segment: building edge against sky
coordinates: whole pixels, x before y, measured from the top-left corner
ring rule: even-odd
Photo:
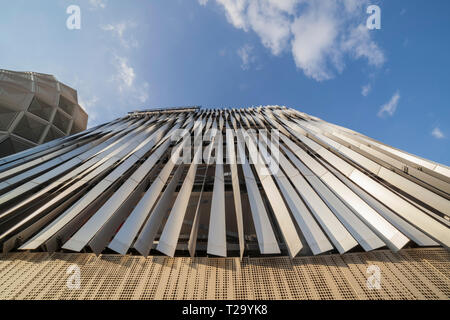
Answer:
[[[0,69],[0,157],[6,156],[49,141],[85,130],[87,125],[88,115],[78,103],[77,91],[60,82],[52,75],[33,72],[19,72]]]
[[[238,109],[207,109],[192,107],[139,111],[68,137],[63,137],[13,155],[0,159],[0,242],[4,251],[29,250],[83,252],[181,255],[243,256],[244,252],[251,255],[287,255],[291,257],[383,249],[398,250],[411,247],[449,246],[450,186],[450,169],[446,166],[406,153],[348,129],[337,126],[295,110],[277,106]],[[195,161],[213,154],[215,159],[244,159],[248,161],[215,162],[209,163],[204,161],[176,162],[171,159],[180,159],[186,136],[194,147],[192,155]],[[274,142],[279,153],[265,152],[264,148],[274,135],[271,130],[280,133]],[[266,138],[259,139],[247,129],[268,130]],[[211,130],[216,133],[203,142],[202,135]],[[269,163],[277,164],[275,170]]]

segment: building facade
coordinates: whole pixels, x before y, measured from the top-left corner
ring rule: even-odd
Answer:
[[[33,72],[17,72],[0,69],[0,158],[52,140],[86,130],[88,115],[78,103],[76,91],[64,84],[56,80],[55,76]]]
[[[144,255],[241,257],[246,256],[287,256],[291,257],[387,250],[397,251],[411,247],[450,247],[450,168],[396,149],[358,133],[295,110],[277,106],[231,109],[207,109],[192,107],[132,112],[124,117],[73,135],[49,142],[7,157],[0,159],[0,243],[4,252],[29,250],[45,251],[111,253]]]

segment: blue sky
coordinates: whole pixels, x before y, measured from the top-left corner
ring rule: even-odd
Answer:
[[[414,154],[450,165],[450,61],[449,20],[450,0],[396,0],[385,1],[327,0],[172,0],[58,0],[52,1],[0,0],[0,68],[22,71],[34,71],[53,74],[61,81],[77,89],[80,102],[90,114],[89,125],[99,124],[124,115],[128,111],[146,108],[191,105],[240,107],[272,104],[285,105],[357,131]],[[81,30],[70,30],[66,27],[67,7],[74,4],[81,8]],[[373,3],[381,8],[381,30],[368,30],[366,8]]]

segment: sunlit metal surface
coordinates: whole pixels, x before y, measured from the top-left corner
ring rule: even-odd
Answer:
[[[112,122],[0,159],[0,241],[3,251],[30,250],[49,251],[138,253],[145,256],[160,253],[170,256],[181,255],[205,255],[242,258],[245,254],[281,255],[315,255],[332,252],[365,251],[387,248],[396,251],[406,247],[450,246],[450,169],[446,166],[401,151],[353,131],[285,107],[267,106],[258,108],[226,109],[205,109],[192,107],[134,112]]]

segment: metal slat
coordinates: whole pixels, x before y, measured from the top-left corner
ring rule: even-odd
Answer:
[[[344,156],[349,158],[386,181],[408,193],[425,203],[450,216],[450,201],[430,191],[403,177],[392,171],[385,168],[371,160],[321,134],[316,133],[315,136],[329,145],[333,147]]]
[[[393,250],[398,250],[404,246],[410,240],[395,228],[377,212],[359,197],[349,188],[338,179],[330,172],[305,152],[298,147],[297,151],[300,157],[306,165],[315,167],[315,170],[319,170],[317,176],[339,196],[346,204],[350,206],[369,227]],[[344,174],[349,174],[358,170],[346,163],[344,164],[342,159],[334,155],[308,138],[294,132],[292,133],[303,142],[311,147],[329,162],[340,169]]]
[[[101,181],[92,189],[48,226],[38,234],[18,249],[34,249],[40,246],[44,242],[54,235],[59,230],[65,226],[92,202],[99,196],[112,184],[121,177],[123,173],[133,166],[139,159],[135,155],[131,154],[105,178]],[[121,152],[121,156],[124,157],[141,143],[141,139],[133,142]],[[143,138],[146,142],[146,148],[150,148],[154,145],[153,140],[144,136]]]
[[[266,167],[262,158],[259,157],[259,153],[256,154],[251,151],[249,153],[254,165],[255,170],[264,189],[266,195],[270,203],[288,250],[290,256],[295,257],[302,247],[303,247],[292,220],[281,196],[276,186],[268,172]],[[256,150],[256,146],[253,141],[254,137],[250,136],[249,139],[245,139],[245,141],[249,150]],[[241,132],[238,132],[238,138],[244,140],[244,137],[240,136]]]
[[[161,235],[156,249],[161,252],[169,256],[173,256],[175,252],[187,207],[195,180],[198,164],[200,163],[202,155],[202,148],[195,148],[202,137],[202,130],[205,125],[205,119],[198,119],[194,127],[194,139],[193,143],[194,149],[194,155],[186,176],[184,181],[173,206],[168,219],[165,225]]]
[[[65,249],[79,252],[95,235],[110,218],[111,218],[121,205],[141,182],[147,174],[168,148],[170,141],[167,141],[157,149],[131,176],[95,214],[61,247]],[[159,140],[160,136],[156,136],[153,143],[155,143]]]
[[[170,207],[173,197],[176,188],[183,172],[183,167],[184,166],[180,165],[173,176],[171,181],[163,193],[161,197],[156,206],[151,213],[150,216],[144,225],[137,239],[133,246],[138,252],[145,256],[147,256],[153,245],[153,242],[163,220],[166,216]]]
[[[279,254],[280,250],[263,202],[250,166],[245,156],[245,145],[237,135],[238,157],[242,166],[247,191],[254,224],[257,236],[258,243],[261,254]]]
[[[375,234],[332,192],[328,189],[322,181],[285,147],[278,145],[289,158],[296,167],[296,169],[286,160],[281,152],[279,156],[282,161],[285,168],[289,168],[290,173],[289,176],[300,194],[304,197],[307,204],[339,251],[343,253],[351,249],[359,243],[366,251],[372,250],[381,247],[385,245],[383,241]],[[296,151],[300,148],[291,140],[282,134],[281,136],[286,144],[291,150]],[[274,122],[276,128],[286,132],[286,130]],[[322,172],[320,167],[316,166],[317,172]]]
[[[36,177],[32,180],[2,195],[0,199],[0,204],[4,203],[19,196],[25,192],[37,187],[41,184],[72,168],[100,152],[109,148],[115,144],[107,140],[108,136],[74,150],[65,155],[53,160],[51,164],[47,163],[27,171],[4,182],[5,185],[15,184],[19,181],[31,176],[39,174],[40,171],[47,169],[52,166],[55,165],[53,169],[41,175]],[[92,150],[88,148],[93,147]],[[63,162],[69,159],[69,161]],[[62,161],[62,164],[58,166]]]
[[[226,144],[227,158],[230,164],[231,176],[235,209],[236,219],[238,231],[240,253],[241,260],[243,255],[245,245],[244,240],[243,218],[242,215],[242,208],[240,192],[239,180],[237,168],[237,162],[234,143],[234,136],[226,121]],[[235,124],[234,120],[232,116],[230,116],[235,129]]]
[[[87,248],[99,254],[107,247],[125,255],[131,247],[146,256],[154,247],[172,257],[177,250],[188,250],[192,256],[205,253],[225,257],[238,251],[242,260],[245,248],[251,252],[259,247],[261,254],[278,254],[285,249],[291,257],[311,251],[302,249],[302,240],[316,256],[336,248],[341,254],[360,245],[366,252],[388,245],[391,250],[398,250],[410,240],[420,246],[449,246],[450,178],[444,174],[449,167],[411,155],[350,130],[297,111],[278,106],[261,107],[224,109],[201,109],[195,108],[133,112],[125,117],[70,137],[65,137],[0,160],[0,243],[5,251],[16,249],[53,251],[63,249],[79,251]],[[230,163],[209,162],[199,167],[200,156],[210,154],[214,146],[218,160],[225,154]],[[200,138],[212,127],[220,131],[209,145]],[[194,148],[194,163],[178,164],[182,154],[184,161],[192,156],[187,150],[180,151],[185,144]],[[276,132],[265,131],[257,138],[257,130],[276,129],[282,134],[280,143],[272,140]],[[169,150],[176,153],[165,163]],[[214,274],[209,282],[217,285]],[[28,290],[18,295],[25,296],[32,292]],[[266,150],[271,145],[279,148]],[[244,227],[248,233],[244,240]],[[166,294],[159,290],[161,298]]]
[[[179,193],[170,213],[162,233],[156,249],[165,254],[173,257],[175,252],[184,218],[194,182],[198,164],[201,155],[202,149],[199,148],[195,153],[194,157]]]
[[[120,229],[108,246],[111,249],[119,253],[124,254],[127,252],[136,236],[141,228],[164,187],[176,163],[170,159],[169,160],[140,201],[133,210]],[[179,154],[182,146],[180,143],[175,152]]]
[[[282,155],[278,155],[280,170],[273,170],[272,172],[285,199],[310,248],[314,255],[320,254],[334,249],[333,247],[316,222],[290,183],[286,175],[282,172],[281,168],[289,170],[289,175],[293,177],[296,173],[288,167],[284,167],[283,164],[285,159]],[[262,148],[267,147],[267,141],[263,141],[265,142]],[[270,165],[269,168],[273,168]],[[274,160],[269,160],[270,162]]]
[[[328,168],[331,171],[336,175],[350,188],[375,209],[381,214],[391,223],[404,234],[409,238],[416,243],[421,246],[434,246],[438,245],[436,242],[419,230],[411,225],[375,199],[362,189],[356,185],[350,182],[350,180],[341,174],[336,170],[328,165],[324,163]]]
[[[345,175],[362,188],[389,207],[409,222],[438,242],[448,247],[450,243],[450,234],[448,231],[448,227],[440,223],[426,214],[410,203],[380,184],[376,182],[356,168],[347,171],[347,164],[343,165],[342,160],[330,152],[319,146],[314,142],[303,136],[294,133],[299,139],[314,147],[321,155],[326,160],[341,171]],[[333,180],[337,188],[336,193],[341,190],[342,182],[338,181],[329,175],[329,180]],[[305,156],[309,158],[310,155]]]
[[[216,141],[215,172],[213,192],[211,206],[210,219],[208,235],[207,253],[219,256],[227,257],[226,238],[225,211],[225,191],[223,169],[223,143],[222,132],[219,132]]]
[[[347,216],[345,220],[349,232],[319,196],[316,191],[312,188],[301,174],[297,172],[297,173],[289,177],[300,194],[305,200],[307,204],[318,221],[340,253],[346,252],[354,247],[358,244],[352,236],[358,239],[364,239],[364,236],[359,236],[359,232],[350,234],[349,231],[353,231],[353,228],[348,228],[348,225],[353,225],[358,222]],[[301,168],[300,164],[296,158],[287,150],[284,150],[289,157],[296,165],[298,170]],[[287,167],[289,166],[288,161],[284,161],[283,165]],[[361,244],[370,243],[369,241],[361,241]],[[280,158],[283,159],[283,158],[280,154]],[[307,178],[311,178],[308,175]]]

